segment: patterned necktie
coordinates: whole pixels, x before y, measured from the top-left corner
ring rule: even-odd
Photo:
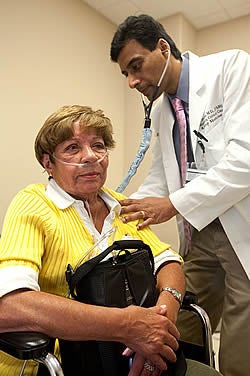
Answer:
[[[182,188],[185,184],[186,179],[187,159],[187,140],[186,127],[187,127],[186,123],[186,119],[184,109],[182,102],[179,98],[175,98],[171,100],[175,112],[178,125],[179,129],[180,139],[180,160],[181,178],[181,182]]]
[[[181,186],[184,187],[186,179],[187,165],[187,126],[185,113],[184,108],[182,101],[178,98],[173,98],[171,101],[176,115],[176,119],[178,124],[180,137],[180,158],[181,180]],[[191,237],[190,226],[188,222],[183,217],[184,230],[186,238],[188,242],[188,247],[190,250],[191,242]]]

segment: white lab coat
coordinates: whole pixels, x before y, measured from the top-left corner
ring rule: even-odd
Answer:
[[[189,52],[185,53],[189,58],[189,116],[192,145],[197,164],[201,156],[201,151],[197,144],[197,138],[192,130],[199,130],[208,140],[205,144],[208,169],[207,174],[196,178],[180,189],[180,176],[174,149],[172,134],[174,119],[167,96],[162,95],[155,107],[152,114],[152,120],[155,132],[155,137],[152,166],[147,177],[136,193],[136,197],[155,196],[164,196],[169,195],[172,202],[181,215],[185,217],[196,229],[200,230],[218,217],[237,255],[250,278],[250,199],[249,195],[250,187],[250,60],[247,53],[237,50],[231,50],[203,57],[199,57]],[[180,253],[184,249],[183,242],[183,227],[181,217],[177,216],[181,240]]]

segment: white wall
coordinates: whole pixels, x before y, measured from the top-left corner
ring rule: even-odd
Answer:
[[[118,184],[123,175],[122,169],[124,154],[123,150],[124,126],[124,83],[122,77],[117,73],[115,65],[110,63],[109,52],[109,44],[115,29],[113,25],[79,0],[9,0],[0,2],[0,33],[1,37],[0,48],[0,74],[1,90],[0,94],[1,114],[0,158],[1,172],[0,223],[1,228],[4,214],[9,203],[15,193],[28,184],[34,182],[46,182],[47,178],[34,157],[33,145],[36,134],[46,118],[60,106],[67,104],[81,104],[103,109],[113,122],[117,144],[116,150],[112,152],[111,163],[108,181]]]
[[[196,48],[200,55],[204,55],[228,49],[242,49],[250,53],[250,43],[249,39],[250,31],[250,15],[243,17],[239,18],[226,23],[221,24],[200,30],[197,34],[196,43]]]

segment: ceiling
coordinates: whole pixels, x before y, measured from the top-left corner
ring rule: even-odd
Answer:
[[[250,0],[82,0],[103,15],[112,22],[117,25],[130,15],[142,14],[142,13],[150,15],[157,19],[161,19],[181,12],[185,17],[196,29],[200,29],[209,26],[229,21],[236,18],[250,14]]]

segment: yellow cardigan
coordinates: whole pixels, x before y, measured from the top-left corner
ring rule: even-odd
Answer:
[[[68,264],[75,266],[79,260],[90,248],[93,244],[93,239],[75,208],[71,206],[65,209],[59,209],[56,205],[45,193],[46,189],[43,184],[31,184],[16,195],[8,209],[3,226],[2,236],[0,242],[0,269],[5,267],[22,265],[27,266],[35,270],[39,276],[39,284],[41,290],[49,293],[65,296],[67,292],[67,284],[65,278],[65,271]],[[161,242],[155,234],[148,228],[138,231],[136,228],[137,220],[124,225],[118,215],[114,218],[113,225],[118,227],[115,236],[115,240],[120,240],[125,234],[144,241],[151,246],[154,256],[159,254],[170,247],[169,244]],[[1,352],[0,361],[0,375],[10,376],[18,375],[17,369],[20,369],[20,362],[5,358]],[[117,199],[125,198],[124,196],[106,188],[103,189]],[[36,375],[35,367],[33,371],[29,371],[28,375]]]

